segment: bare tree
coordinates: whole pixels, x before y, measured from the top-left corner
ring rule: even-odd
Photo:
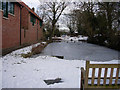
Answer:
[[[39,15],[43,18],[41,19],[44,19],[45,22],[49,21],[50,22],[52,27],[51,28],[51,32],[50,39],[51,39],[53,35],[54,37],[55,27],[55,26],[60,17],[67,6],[69,4],[65,2],[46,2],[44,3],[40,5],[39,4],[38,11]]]
[[[76,22],[75,18],[76,20],[74,13],[68,13],[70,14],[65,14],[65,15],[67,19],[67,24],[66,25],[69,29],[69,33],[70,35],[74,35],[74,34],[76,30]]]

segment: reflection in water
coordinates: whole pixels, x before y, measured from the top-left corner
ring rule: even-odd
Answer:
[[[65,59],[70,60],[75,60],[73,59],[80,60],[87,60],[102,61],[117,60],[118,60],[118,55],[119,57],[120,52],[104,47],[92,44],[91,44],[84,42],[75,42],[77,43],[71,42],[53,42],[55,43],[51,43],[42,51],[41,55],[47,55],[60,56],[64,56]]]

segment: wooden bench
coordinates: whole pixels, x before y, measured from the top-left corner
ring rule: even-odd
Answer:
[[[81,67],[81,90],[85,90],[86,89],[88,90],[89,88],[93,89],[91,88],[99,88],[100,90],[100,88],[104,89],[102,88],[107,89],[107,88],[112,89],[118,89],[120,90],[120,64],[90,64],[90,61],[86,61],[86,69],[85,71],[83,67]],[[91,77],[89,77],[90,73],[90,69],[91,71]],[[108,70],[109,72],[109,77],[108,74]],[[96,73],[97,75],[97,76],[95,75]],[[97,71],[99,72],[96,72]],[[115,74],[117,75],[114,75]]]

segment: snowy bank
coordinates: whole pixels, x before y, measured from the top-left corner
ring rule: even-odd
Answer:
[[[79,35],[78,37],[70,37],[70,36],[58,37],[65,41],[87,41],[88,37]]]
[[[31,46],[18,50],[14,51],[11,53],[7,55],[0,59],[1,62],[2,60],[2,66],[4,67],[1,67],[3,77],[2,78],[2,88],[80,88],[80,84],[81,72],[80,68],[83,67],[85,67],[85,61],[81,60],[69,60],[59,59],[55,57],[47,56],[39,56],[35,58],[22,58],[20,54],[23,53],[29,52],[32,46]],[[44,81],[44,80],[51,79],[55,79],[57,78],[61,78],[63,82],[62,83],[58,83],[51,85],[47,85]],[[116,60],[108,62],[103,62],[108,64],[115,62],[113,63],[118,63],[118,61]],[[93,62],[93,61],[90,63],[104,63],[102,62]]]

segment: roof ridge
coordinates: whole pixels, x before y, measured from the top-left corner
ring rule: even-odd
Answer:
[[[25,8],[39,19],[43,21],[31,8],[21,0],[16,0],[19,4],[25,7],[27,7]]]

